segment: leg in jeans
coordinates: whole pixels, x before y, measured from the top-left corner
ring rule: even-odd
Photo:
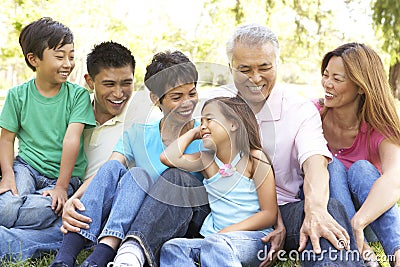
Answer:
[[[81,213],[93,219],[89,229],[81,229],[79,234],[73,233],[67,233],[63,238],[63,243],[54,260],[53,264],[62,263],[68,265],[72,265],[81,250],[85,244],[85,238],[90,241],[96,244],[101,237],[106,236],[115,237],[121,240],[124,238],[141,204],[152,181],[151,177],[142,168],[132,168],[128,172],[123,164],[116,160],[112,160],[107,162],[100,168],[83,195],[81,201],[86,209]],[[115,255],[114,249],[107,245],[99,243],[93,253],[85,260],[91,263],[101,264],[112,259]]]
[[[7,228],[0,225],[0,260],[3,259],[15,261],[22,261],[31,258],[41,257],[43,253],[48,253],[59,249],[63,238],[60,229],[62,223],[61,216],[53,225],[45,229],[40,230],[28,229],[23,229]]]
[[[342,204],[334,199],[330,199],[328,205],[328,211],[337,222],[347,231],[350,236],[350,251],[343,250],[339,251],[328,241],[324,238],[320,238],[320,242],[321,250],[325,252],[322,257],[312,254],[312,245],[310,240],[308,240],[304,253],[299,253],[299,257],[302,262],[302,266],[341,266],[364,266],[362,258],[358,251],[351,226],[350,222]],[[281,214],[287,232],[284,249],[289,252],[297,250],[299,246],[300,231],[304,218],[304,201],[300,201],[279,206]]]
[[[394,255],[394,252],[400,248],[400,216],[398,207],[396,203],[395,205],[370,224],[382,245],[385,251],[386,255]],[[361,160],[354,163],[350,168],[348,172],[350,188],[354,196],[361,205],[366,199],[374,183],[380,176],[380,174],[376,168],[369,162],[365,160]]]
[[[191,174],[175,168],[170,168],[165,171],[151,188],[129,230],[126,238],[132,238],[138,241],[145,253],[146,258],[150,266],[158,266],[160,249],[164,242],[172,238],[179,237],[199,237],[199,231],[204,220],[210,211],[208,204],[207,194],[202,183],[196,177]]]
[[[200,250],[203,240],[204,239],[196,238],[191,239],[185,238],[175,238],[166,242],[162,247],[160,255],[160,266],[167,267],[183,266],[187,267],[200,265]]]
[[[330,197],[335,199],[342,203],[345,208],[347,214],[350,219],[356,214],[354,203],[353,202],[351,193],[349,188],[347,171],[344,165],[335,157],[333,157],[333,161],[328,164],[328,169],[330,177]]]
[[[265,245],[260,239],[266,235],[262,232],[258,231],[237,231],[221,234],[216,234],[206,237],[203,241],[200,253],[200,258],[201,266],[238,266],[236,267],[245,266],[259,266],[262,260],[258,257],[260,251],[264,253],[265,249]]]
[[[54,188],[56,181],[55,179],[50,179],[44,176],[31,167],[24,161],[18,157],[14,162],[14,169],[16,185],[18,190],[19,196],[13,196],[10,192],[6,192],[0,195],[0,225],[10,228],[25,229],[45,229],[51,226],[58,218],[58,217],[51,208],[52,198],[49,196],[42,196],[42,191]],[[72,177],[67,192],[68,196],[72,195],[82,182],[76,177]]]
[[[3,227],[9,228],[13,227],[18,218],[18,213],[19,209],[23,204],[28,194],[32,194],[36,191],[34,178],[29,169],[24,162],[20,161],[18,156],[14,163],[13,169],[15,174],[16,186],[17,187],[19,196],[13,196],[10,190],[0,195],[0,226],[5,226]]]
[[[36,184],[40,186],[41,189],[37,190],[34,194],[27,195],[23,204],[20,208],[18,218],[15,223],[14,228],[25,229],[42,229],[44,230],[52,226],[54,222],[58,219],[58,217],[51,208],[52,198],[48,196],[42,196],[42,191],[54,189],[57,180],[49,179],[43,176],[36,176]],[[68,197],[72,196],[74,192],[78,189],[81,184],[80,178],[76,177],[71,177],[67,192]]]
[[[81,200],[86,209],[82,214],[91,218],[92,222],[89,229],[81,229],[79,233],[86,238],[97,244],[97,237],[112,236],[123,239],[131,224],[152,182],[151,178],[144,169],[134,167],[128,171],[119,161],[113,160],[105,163],[99,170],[88,187]]]
[[[260,239],[266,235],[262,232],[258,231],[237,231],[221,234],[214,234],[202,239],[188,239],[180,238],[167,241],[163,246],[161,251],[160,264],[162,266],[229,266],[233,267],[250,266],[259,266],[261,261],[260,252],[265,253],[265,245]]]
[[[330,176],[330,197],[336,199],[344,205],[347,214],[350,219],[355,215],[357,207],[357,203],[354,203],[353,195],[350,189],[349,181],[348,172],[343,164],[338,159],[334,157],[332,162],[328,165],[328,169]],[[377,239],[374,233],[369,226],[365,229],[366,237],[370,243],[378,240]]]

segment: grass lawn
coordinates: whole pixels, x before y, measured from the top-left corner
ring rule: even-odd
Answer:
[[[37,259],[34,259],[23,262],[14,262],[14,263],[6,261],[0,262],[0,266],[5,267],[45,267],[49,266],[55,256],[52,253]],[[298,262],[288,260],[286,261],[279,262],[274,265],[276,267],[297,267],[302,265]],[[383,250],[381,246],[378,242],[370,243],[372,248],[373,248],[379,259],[385,258]],[[80,264],[90,253],[90,251],[84,251],[79,254],[78,260]],[[389,263],[384,261],[380,261],[383,267],[390,267]]]

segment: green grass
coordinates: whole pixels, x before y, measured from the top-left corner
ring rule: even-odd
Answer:
[[[49,266],[52,262],[55,256],[55,254],[48,253],[41,257],[40,258],[32,259],[24,261],[11,262],[6,260],[0,262],[0,266],[3,267],[45,267]],[[83,262],[83,261],[91,252],[90,250],[86,250],[81,252],[78,256],[78,260],[79,264]]]
[[[28,260],[24,262],[20,261],[18,262],[14,262],[4,261],[0,262],[0,266],[5,267],[46,267],[50,265],[54,258],[54,254],[48,254],[40,258]],[[383,249],[378,241],[374,243],[369,243],[377,255],[379,259],[385,258]],[[274,265],[276,267],[297,267],[301,266],[299,262],[296,262],[288,260],[286,261],[279,262]],[[92,252],[87,250],[80,253],[78,257],[78,262],[80,263]],[[380,261],[383,267],[390,267],[389,263],[384,261]]]

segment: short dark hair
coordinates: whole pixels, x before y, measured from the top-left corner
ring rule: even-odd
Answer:
[[[87,70],[89,74],[92,79],[104,68],[117,68],[124,67],[128,65],[132,68],[133,75],[135,71],[135,65],[136,63],[134,57],[129,49],[122,45],[118,43],[111,41],[106,41],[94,46],[92,50],[87,56],[86,62],[87,66]]]
[[[166,92],[171,89],[185,84],[192,83],[197,84],[198,77],[198,73],[195,66],[186,55],[179,51],[169,52],[171,51],[166,51],[155,54],[150,64],[146,68],[146,72],[144,82],[147,88],[152,92],[159,97],[160,103],[162,102],[162,99]]]
[[[51,49],[56,49],[58,45],[61,47],[67,44],[73,44],[73,35],[70,29],[61,23],[56,21],[49,17],[44,17],[40,19],[32,22],[23,28],[20,34],[19,38],[19,42],[26,62],[29,67],[34,71],[36,71],[36,68],[30,64],[27,58],[27,53],[32,53],[36,56],[42,61],[43,53],[46,48]]]

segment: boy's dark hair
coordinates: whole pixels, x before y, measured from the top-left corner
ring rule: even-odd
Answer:
[[[146,68],[146,72],[144,82],[147,88],[152,92],[159,97],[160,104],[162,102],[163,97],[168,90],[186,84],[192,83],[197,84],[198,77],[198,73],[195,66],[186,55],[179,51],[170,52],[169,50],[164,52],[160,52],[154,55],[152,61]]]
[[[26,62],[29,67],[34,71],[37,69],[29,63],[27,56],[28,53],[32,53],[37,56],[41,61],[43,57],[43,53],[46,48],[51,49],[55,49],[59,46],[60,48],[66,44],[73,44],[73,35],[70,29],[64,25],[59,22],[55,21],[51,18],[47,17],[44,17],[40,19],[32,22],[23,28],[20,34],[19,38],[19,42]]]
[[[134,57],[129,49],[122,45],[118,43],[110,41],[106,41],[94,46],[92,50],[87,56],[86,62],[87,66],[87,70],[91,78],[94,79],[97,74],[104,68],[120,68],[129,65],[131,66],[134,75],[135,69],[135,65],[136,63]]]

